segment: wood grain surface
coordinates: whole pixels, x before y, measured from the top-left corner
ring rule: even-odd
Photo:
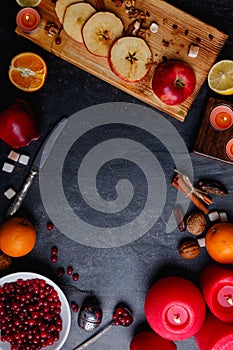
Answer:
[[[161,0],[150,0],[136,1],[136,6],[147,13],[146,24],[156,21],[159,26],[159,31],[153,35],[148,29],[144,37],[152,50],[153,58],[153,63],[148,74],[143,80],[138,83],[126,83],[113,74],[109,66],[106,58],[97,57],[88,52],[84,45],[76,42],[62,29],[62,25],[57,18],[55,11],[55,4],[50,0],[42,0],[40,4],[37,8],[40,14],[42,19],[40,28],[36,32],[29,34],[24,33],[17,27],[15,31],[19,35],[29,39],[46,50],[118,88],[128,93],[149,105],[168,114],[182,122],[184,121],[204,82],[208,74],[210,68],[214,63],[228,36],[224,33],[175,7]],[[179,105],[175,106],[168,106],[161,102],[154,94],[151,88],[151,82],[155,67],[164,60],[171,59],[176,59],[183,60],[189,63],[195,71],[197,81],[195,91],[186,101]],[[123,5],[117,8],[111,0],[104,0],[105,9],[115,13],[122,19],[125,28],[127,28],[132,21],[128,16]],[[55,41],[56,36],[49,35],[45,28],[48,22],[54,22],[60,30],[61,44],[57,45]],[[189,48],[191,44],[195,44],[199,46],[199,52],[198,57],[194,58],[188,56]],[[87,1],[97,8],[100,1],[89,0],[91,1]]]
[[[210,122],[209,118],[211,110],[215,107],[223,104],[229,106],[233,111],[233,104],[221,99],[216,99],[211,97],[208,102],[205,111],[199,130],[197,138],[195,144],[193,148],[193,153],[213,160],[220,161],[228,164],[233,165],[233,160],[229,159],[226,153],[226,146],[227,142],[232,138],[232,127],[224,131],[221,131],[214,129]]]

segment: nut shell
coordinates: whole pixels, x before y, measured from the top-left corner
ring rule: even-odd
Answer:
[[[181,241],[179,248],[179,253],[182,258],[189,260],[196,258],[200,253],[201,251],[201,249],[197,241],[195,240],[186,240],[182,242]]]
[[[192,213],[187,217],[186,226],[187,224],[187,229],[191,234],[195,235],[199,235],[203,233],[206,227],[206,217],[203,212],[199,211],[196,211]]]
[[[12,260],[9,256],[5,254],[0,252],[0,271],[7,269],[11,266],[12,262]]]

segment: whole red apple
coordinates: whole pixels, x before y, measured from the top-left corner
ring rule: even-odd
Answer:
[[[171,59],[158,65],[155,69],[154,75],[152,81],[152,89],[156,96],[167,105],[175,105],[180,104],[184,101],[191,95],[195,88],[196,82],[196,78],[195,73],[192,67],[187,63],[181,60],[175,60]]]
[[[30,106],[27,102],[21,99],[16,99],[11,102],[9,106],[0,113],[0,138],[10,146],[13,148],[18,148],[23,147],[29,145],[30,142],[39,138],[40,134],[37,122]]]

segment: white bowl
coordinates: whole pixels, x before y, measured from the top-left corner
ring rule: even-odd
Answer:
[[[26,272],[16,272],[18,273],[13,273],[0,278],[0,286],[7,282],[14,282],[20,278],[24,280],[31,279],[39,278],[44,280],[56,290],[59,296],[61,303],[61,313],[60,315],[63,321],[63,327],[60,333],[60,337],[58,341],[57,341],[52,345],[43,349],[53,350],[57,350],[61,349],[65,342],[68,336],[70,330],[71,322],[71,316],[70,307],[66,297],[62,291],[53,281],[46,277],[42,275],[36,273]],[[10,342],[0,342],[0,350],[10,350]]]

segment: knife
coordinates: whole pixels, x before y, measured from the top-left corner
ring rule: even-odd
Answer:
[[[16,212],[21,206],[31,185],[32,185],[34,178],[38,175],[39,171],[43,166],[51,151],[56,141],[67,122],[67,118],[63,118],[54,126],[39,149],[37,154],[33,162],[28,175],[21,189],[16,196],[9,208],[7,212],[7,217],[11,216],[16,213]]]

